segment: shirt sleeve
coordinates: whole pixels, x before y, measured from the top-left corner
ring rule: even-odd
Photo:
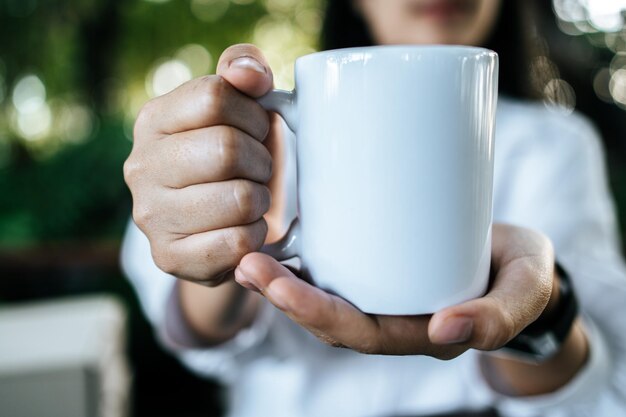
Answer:
[[[573,115],[558,123],[545,123],[540,131],[528,132],[527,144],[522,142],[508,154],[505,160],[495,162],[513,175],[501,175],[505,180],[496,185],[500,200],[500,209],[494,220],[540,230],[550,237],[554,245],[557,259],[571,275],[575,292],[579,300],[590,347],[590,355],[585,365],[567,385],[550,394],[524,397],[507,397],[493,391],[489,392],[503,417],[542,416],[550,417],[565,416],[614,416],[626,409],[626,336],[624,330],[624,318],[626,314],[626,270],[621,254],[614,207],[609,191],[603,153],[599,137],[592,125],[580,116]],[[482,380],[482,388],[489,391],[489,385]]]
[[[152,258],[148,239],[131,220],[127,228],[122,248],[121,262],[123,270],[137,293],[144,313],[155,329],[158,339],[163,346],[173,353],[194,372],[203,376],[216,378],[225,382],[233,380],[241,366],[263,353],[254,349],[263,343],[273,322],[275,311],[271,305],[263,300],[261,309],[250,326],[242,330],[233,338],[226,342],[216,346],[207,347],[194,335],[183,316],[178,299],[178,287],[176,278],[160,270],[155,264]]]

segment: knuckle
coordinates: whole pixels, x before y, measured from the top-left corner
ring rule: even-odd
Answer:
[[[239,258],[243,258],[247,254],[257,249],[259,245],[258,244],[259,239],[254,234],[248,227],[237,227],[232,229],[227,235],[227,243],[233,254]]]
[[[242,144],[239,137],[234,129],[229,127],[224,126],[219,132],[218,141],[218,154],[220,166],[223,174],[226,175],[234,175],[238,169],[240,156],[242,149]]]
[[[143,135],[143,131],[151,125],[150,121],[154,116],[157,111],[156,99],[151,99],[144,104],[139,111],[137,115],[133,129],[133,138],[136,140]]]
[[[259,186],[260,194],[259,216],[260,216],[268,212],[270,208],[271,204],[271,192],[268,187],[264,186]]]
[[[134,184],[142,176],[144,169],[143,163],[139,159],[135,157],[131,154],[124,163],[123,168],[123,175],[126,183],[129,185]]]
[[[215,117],[219,116],[225,108],[224,103],[226,99],[228,90],[228,85],[225,79],[218,75],[203,76],[200,81],[201,87],[202,85],[201,104],[210,111],[212,116]]]
[[[255,126],[258,131],[257,131],[255,136],[259,141],[263,142],[268,139],[272,130],[272,124],[276,122],[274,122],[274,118],[279,116],[270,116],[267,111],[262,111],[259,116],[256,120]]]
[[[265,151],[260,159],[259,164],[262,168],[263,174],[262,173],[263,182],[267,182],[271,179],[273,172],[273,159],[270,153],[264,147]]]
[[[267,204],[265,201],[267,200],[266,193],[263,189],[264,187],[245,180],[237,180],[234,185],[233,189],[233,197],[240,218],[245,224],[255,220],[262,215],[264,209]]]
[[[264,242],[268,232],[268,225],[265,219],[262,217],[253,224],[254,235],[259,239],[255,248],[260,249]]]
[[[141,204],[137,203],[133,205],[133,209],[132,216],[135,223],[140,229],[144,231],[149,228],[153,221],[155,213],[151,206],[146,204]]]
[[[268,180],[272,177],[274,168],[273,165],[273,159],[270,155],[267,159],[266,166],[266,179]]]
[[[180,264],[177,258],[167,246],[161,243],[153,245],[152,256],[156,266],[164,272],[171,275],[178,275],[180,271]]]

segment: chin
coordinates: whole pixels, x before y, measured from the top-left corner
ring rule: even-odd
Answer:
[[[407,30],[402,33],[396,33],[395,36],[389,36],[384,39],[379,39],[381,44],[404,44],[427,45],[437,44],[448,45],[463,45],[468,44],[468,37],[466,31],[451,30],[448,28],[436,27],[438,28],[428,28],[428,30],[416,31],[415,28],[410,28],[413,30]]]
[[[441,35],[421,36],[407,37],[402,39],[397,42],[392,42],[390,43],[403,44],[428,45],[461,45],[465,44],[464,40],[460,37],[449,34],[439,34]]]

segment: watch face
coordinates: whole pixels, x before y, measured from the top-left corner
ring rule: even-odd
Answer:
[[[549,332],[544,334],[538,338],[528,337],[528,343],[536,353],[545,358],[551,357],[553,355],[557,352],[560,346],[559,342],[553,333]]]
[[[548,331],[540,335],[532,335],[521,333],[506,345],[503,348],[510,354],[514,356],[526,358],[531,358],[534,362],[547,360],[553,356],[559,349],[561,344],[556,336],[554,332]]]

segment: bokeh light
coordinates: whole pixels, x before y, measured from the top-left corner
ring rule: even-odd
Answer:
[[[617,105],[622,108],[625,108],[626,104],[626,51],[622,51],[615,54],[609,65],[610,78],[608,87],[610,94]]]
[[[609,88],[610,78],[611,80],[611,74],[609,68],[604,67],[598,70],[595,75],[593,81],[593,88],[598,98],[607,103],[612,103],[613,101]]]
[[[190,3],[191,10],[195,17],[204,22],[214,22],[223,17],[228,9],[230,4],[229,0],[191,0],[191,5]]]
[[[52,122],[52,116],[50,107],[46,101],[46,90],[44,85],[40,78],[33,74],[22,76],[13,87],[12,101],[15,111],[13,112],[12,119],[14,130],[22,137],[27,140],[35,141],[44,138],[49,133]]]
[[[297,4],[299,0],[265,0],[266,7],[271,14],[279,13],[286,14],[292,11]]]
[[[320,11],[316,9],[307,9],[300,11],[296,14],[295,18],[298,25],[303,31],[309,35],[313,36],[317,36],[319,30],[321,26],[322,17]]]
[[[583,3],[586,8],[588,19],[592,26],[601,31],[617,31],[621,29],[624,23],[622,15],[622,11],[626,8],[626,1],[620,0],[587,0]]]
[[[626,51],[626,34],[625,30],[620,32],[609,32],[604,35],[604,42],[607,48],[609,48],[612,52],[617,53],[621,51]]]
[[[610,80],[609,87],[611,95],[617,104],[621,107],[626,109],[626,69],[623,68],[618,70],[613,73]]]
[[[615,54],[610,63],[610,71],[613,73],[621,69],[626,68],[626,52],[617,52],[619,53]]]
[[[595,31],[608,32],[613,32],[621,30],[624,24],[623,11],[626,10],[626,0],[553,0],[553,7],[558,19],[563,23],[562,27],[567,28],[571,28],[572,23],[580,32],[591,32]]]
[[[31,140],[37,140],[42,139],[49,133],[52,122],[52,116],[50,107],[45,103],[32,111],[26,112],[17,112],[14,122],[17,131],[24,139]]]
[[[146,90],[151,97],[159,96],[167,93],[174,89],[183,83],[192,79],[192,72],[190,68],[186,63],[179,59],[172,59],[157,63],[146,79]]]
[[[579,35],[586,36],[590,44],[597,48],[607,49],[615,54],[611,60],[609,66],[600,68],[595,71],[593,77],[593,88],[598,98],[606,102],[613,102],[623,109],[626,101],[624,90],[624,74],[626,70],[626,0],[553,0],[552,4],[556,15],[559,28],[564,32],[570,35]]]
[[[576,103],[576,96],[574,90],[571,85],[564,80],[560,79],[551,79],[546,85],[543,90],[544,96],[544,102],[549,109],[564,114],[570,114],[574,110]]]
[[[213,58],[208,50],[200,44],[189,44],[180,48],[175,55],[175,59],[179,60],[188,66],[191,72],[192,76],[196,77],[207,74],[210,69],[212,69],[213,63]]]
[[[58,105],[57,115],[55,117],[55,129],[62,141],[70,143],[80,143],[87,139],[92,133],[94,129],[95,117],[89,106],[76,102],[60,102]]]
[[[29,74],[18,80],[13,89],[12,100],[14,106],[19,113],[30,113],[35,111],[45,103],[46,95],[46,90],[42,81],[35,75]]]
[[[250,41],[258,46],[264,53],[272,69],[274,75],[275,87],[283,89],[291,89],[294,85],[294,63],[297,58],[315,51],[314,47],[321,24],[321,5],[320,1],[302,0],[263,0],[268,14],[259,20],[255,26]]]

